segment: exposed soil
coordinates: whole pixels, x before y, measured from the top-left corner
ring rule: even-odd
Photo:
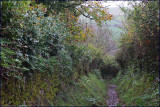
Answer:
[[[108,93],[107,91],[108,99],[106,100],[109,107],[113,106],[117,106],[117,105],[119,102],[118,96],[116,90],[115,92],[116,85],[109,85],[108,88]]]

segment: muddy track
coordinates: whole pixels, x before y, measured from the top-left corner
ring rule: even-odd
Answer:
[[[116,90],[115,92],[116,85],[109,85],[108,88],[108,93],[107,91],[108,99],[106,101],[109,107],[113,106],[117,106],[117,105],[119,102],[118,96]]]

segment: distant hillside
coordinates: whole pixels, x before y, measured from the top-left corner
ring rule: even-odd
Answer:
[[[113,8],[109,8],[109,13],[113,15],[114,19],[110,20],[112,21],[107,21],[105,25],[105,27],[109,27],[109,28],[113,33],[113,40],[115,40],[119,39],[120,36],[123,31],[119,28],[123,27],[123,23],[122,20],[124,17],[123,18],[124,14],[119,7],[111,7]]]
[[[109,8],[109,13],[115,16],[123,16],[124,14],[120,9],[119,7],[111,7],[113,8]]]
[[[122,21],[124,13],[121,11],[119,7],[111,7],[113,8],[109,8],[109,10],[108,10],[110,14],[111,14],[115,17],[110,21],[107,21],[101,25],[104,27],[108,27],[113,33],[113,38],[112,36],[113,40],[115,40],[119,39],[120,36],[123,31],[119,28],[122,27],[123,27],[123,22]],[[96,26],[95,21],[91,20],[90,19],[85,17],[81,15],[79,18],[79,21],[83,23],[89,23],[90,25],[94,25],[95,28]]]

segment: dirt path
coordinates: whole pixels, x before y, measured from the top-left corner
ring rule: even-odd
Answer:
[[[109,107],[113,106],[117,106],[117,105],[119,102],[118,96],[116,90],[115,92],[116,85],[109,85],[108,88],[108,93],[107,91],[108,99],[106,100]]]

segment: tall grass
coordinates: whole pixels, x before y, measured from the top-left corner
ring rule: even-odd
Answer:
[[[98,70],[95,70],[94,73],[90,73],[89,76],[82,76],[78,81],[74,83],[72,87],[70,85],[66,91],[59,94],[57,98],[57,102],[56,105],[61,106],[83,106],[100,105],[106,105],[105,99],[107,90],[106,88],[107,84],[105,80],[102,79]]]
[[[124,74],[121,72],[118,73],[116,78],[112,79],[111,82],[112,84],[116,84],[117,86],[117,90],[120,98],[120,102],[119,105],[121,105],[125,104],[127,106],[158,106],[159,104],[159,90],[158,81],[152,80],[150,75],[146,73],[135,72],[135,68],[129,67],[130,68],[126,70],[128,71]]]

